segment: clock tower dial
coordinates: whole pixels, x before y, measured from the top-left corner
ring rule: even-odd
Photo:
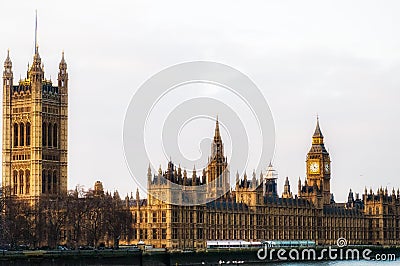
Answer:
[[[324,168],[324,172],[327,174],[330,173],[330,166],[329,162],[325,162]]]
[[[315,161],[311,161],[313,162],[310,162],[309,167],[310,173],[313,174],[319,174],[320,171],[319,162]]]

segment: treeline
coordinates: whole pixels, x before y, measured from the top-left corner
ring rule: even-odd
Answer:
[[[129,239],[132,234],[132,216],[129,208],[119,196],[117,192],[113,195],[107,193],[77,189],[63,196],[46,196],[22,200],[10,194],[7,188],[3,188],[0,206],[1,210],[0,229],[0,245],[13,248],[24,246],[30,248],[55,248],[61,244],[75,249],[81,246],[97,247],[101,245],[118,247],[120,239]]]

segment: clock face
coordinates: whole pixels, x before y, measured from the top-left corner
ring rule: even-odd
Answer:
[[[319,163],[317,162],[311,162],[309,168],[310,168],[310,172],[313,173],[319,173]]]
[[[329,173],[330,169],[330,167],[329,163],[325,163],[325,172]]]

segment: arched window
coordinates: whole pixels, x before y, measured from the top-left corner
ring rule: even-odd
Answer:
[[[56,194],[57,194],[58,190],[57,188],[58,184],[57,173],[55,170],[53,173],[53,193]]]
[[[24,172],[25,171],[21,170],[19,172],[19,194],[24,194]]]
[[[52,145],[52,124],[49,123],[48,126],[48,146],[51,147]]]
[[[52,193],[52,176],[50,170],[47,174],[47,193],[50,194]]]
[[[42,125],[42,145],[45,146],[47,145],[47,124],[44,122]]]
[[[26,127],[26,145],[29,146],[30,146],[31,136],[31,126],[29,122],[27,122]]]
[[[12,187],[13,191],[12,191],[15,196],[17,193],[18,186],[17,188],[18,180],[18,171],[14,170],[13,173],[13,182]]]
[[[17,147],[18,145],[18,125],[16,122],[14,125],[14,147]]]
[[[29,194],[30,192],[30,170],[26,170],[25,175],[25,194]]]
[[[42,192],[43,194],[46,193],[46,171],[44,170],[42,170]]]
[[[58,129],[57,124],[54,124],[53,129],[53,147],[57,148],[58,146]]]
[[[20,123],[20,146],[24,146],[24,139],[25,131],[24,124],[22,123]]]

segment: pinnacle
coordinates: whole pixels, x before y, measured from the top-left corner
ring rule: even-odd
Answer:
[[[219,139],[221,138],[220,135],[219,125],[218,116],[216,117],[216,121],[215,134],[214,139]]]
[[[8,48],[7,52],[7,56],[5,61],[4,64],[5,67],[11,67],[12,65],[11,60],[9,54],[10,50]]]
[[[319,123],[319,119],[317,115],[317,122],[315,131],[313,137],[316,138],[323,138],[323,135],[320,128]]]

